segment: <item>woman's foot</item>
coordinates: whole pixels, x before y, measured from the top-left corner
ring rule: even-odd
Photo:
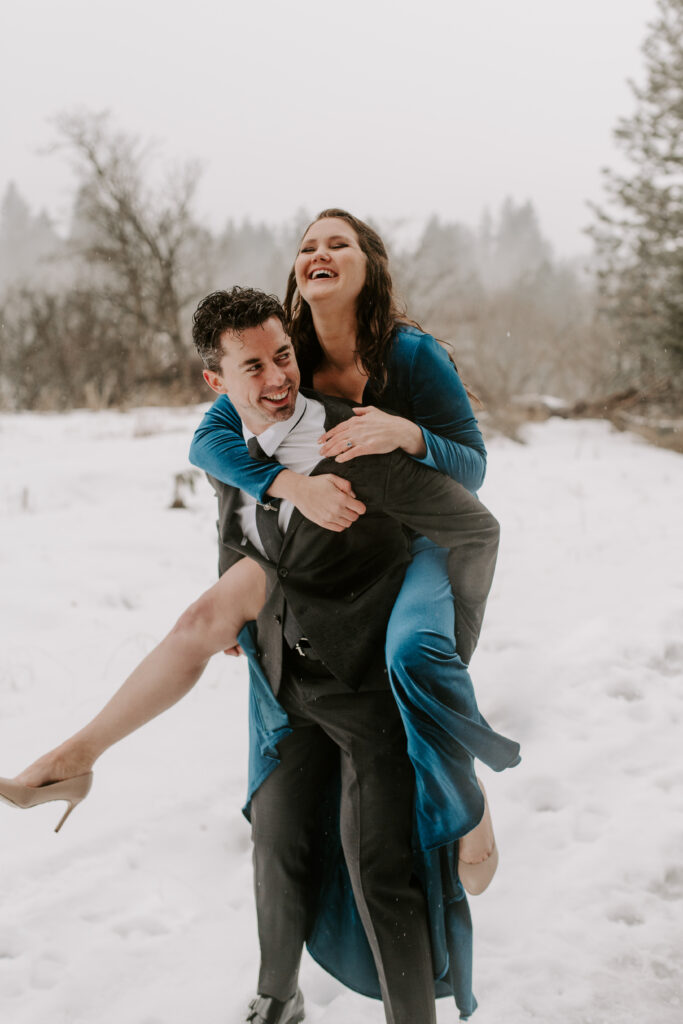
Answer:
[[[484,798],[485,805],[482,819],[474,829],[459,840],[458,857],[458,872],[462,883],[467,892],[477,896],[487,888],[495,873],[498,863],[498,852],[494,835],[490,811],[483,784],[477,779]]]
[[[94,758],[72,741],[67,741],[58,747],[39,758],[12,780],[20,784],[31,787],[38,787],[89,773],[92,769]]]

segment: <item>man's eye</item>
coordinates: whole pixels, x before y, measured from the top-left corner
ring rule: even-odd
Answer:
[[[252,365],[248,367],[246,372],[249,374],[254,374],[258,372],[260,372],[261,368],[260,365]]]
[[[285,353],[277,357],[277,362],[281,363],[285,363],[289,361],[291,357],[291,353]]]

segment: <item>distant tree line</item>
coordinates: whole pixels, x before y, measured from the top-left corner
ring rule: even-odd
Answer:
[[[0,399],[5,408],[56,409],[195,400],[208,397],[191,344],[190,317],[197,300],[208,291],[236,283],[251,284],[282,295],[299,238],[311,216],[303,211],[290,223],[278,226],[230,222],[216,234],[198,224],[191,206],[200,171],[194,166],[180,168],[163,181],[154,181],[154,155],[136,139],[115,132],[106,117],[82,116],[59,120],[60,143],[75,162],[79,184],[66,237],[57,234],[44,214],[33,216],[14,184],[8,188],[0,209],[0,296],[2,341]],[[617,367],[608,334],[596,324],[591,280],[580,267],[554,260],[531,205],[507,200],[495,215],[486,212],[477,228],[430,219],[413,246],[392,246],[392,225],[377,225],[390,245],[395,283],[408,315],[449,345],[463,375],[487,405],[496,408],[521,391],[548,391],[570,399],[604,388]]]
[[[644,44],[646,84],[635,92],[637,112],[619,122],[615,133],[633,166],[632,173],[605,172],[606,205],[595,209],[593,266],[555,259],[531,204],[507,200],[497,212],[485,211],[477,227],[431,219],[413,245],[392,244],[392,225],[376,224],[389,244],[396,285],[409,315],[450,347],[463,377],[492,412],[508,409],[525,394],[554,395],[568,408],[611,411],[621,402],[664,402],[676,409],[683,389],[683,0],[657,0],[658,13]],[[199,225],[192,205],[200,169],[190,164],[159,177],[159,159],[137,139],[116,131],[106,115],[63,116],[57,123],[59,143],[76,167],[78,186],[69,230],[59,235],[44,214],[33,215],[14,184],[8,187],[0,208],[0,405],[5,408],[59,409],[207,399],[190,339],[190,317],[196,301],[208,291],[237,283],[254,285],[282,295],[298,240],[310,217],[305,211],[281,226],[230,222],[218,233]]]

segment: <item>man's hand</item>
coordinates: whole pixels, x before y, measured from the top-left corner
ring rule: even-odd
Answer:
[[[309,477],[285,469],[275,479],[268,492],[271,496],[285,498],[293,503],[307,519],[333,532],[342,532],[366,512],[366,506],[357,499],[349,481],[332,474],[323,474]]]
[[[337,462],[342,463],[363,455],[389,453],[401,447],[407,454],[423,457],[427,452],[421,428],[408,419],[383,412],[372,406],[354,407],[355,417],[344,420],[319,438],[321,456],[326,457],[334,457]]]
[[[236,643],[236,644],[224,650],[224,655],[232,656],[236,657],[244,654],[244,652],[240,645]]]

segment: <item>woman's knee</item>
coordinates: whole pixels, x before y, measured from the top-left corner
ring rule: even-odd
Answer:
[[[401,627],[388,631],[386,642],[386,661],[390,673],[407,673],[411,675],[420,674],[426,667],[435,663],[442,665],[457,658],[454,635],[437,629],[411,628],[410,623],[403,623]]]
[[[203,595],[187,608],[176,622],[171,632],[173,636],[185,643],[191,644],[194,646],[206,644],[212,635],[217,618],[215,603],[210,593]]]

